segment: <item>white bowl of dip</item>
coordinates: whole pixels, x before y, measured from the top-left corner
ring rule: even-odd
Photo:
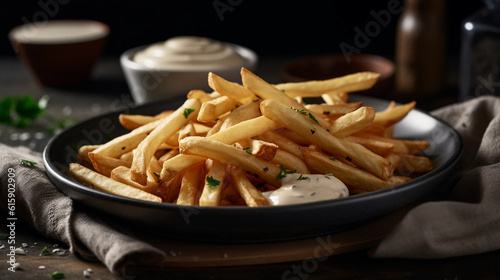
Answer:
[[[139,104],[163,100],[179,96],[185,96],[191,89],[199,89],[207,91],[211,91],[208,85],[208,73],[212,72],[232,82],[241,83],[240,71],[243,66],[252,71],[256,68],[258,60],[256,53],[249,49],[242,46],[213,40],[208,38],[191,36],[178,36],[164,42],[160,42],[150,45],[137,47],[124,52],[119,59],[134,101]]]

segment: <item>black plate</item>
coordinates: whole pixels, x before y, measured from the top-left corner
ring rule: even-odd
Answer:
[[[69,163],[78,161],[75,148],[83,144],[97,144],[105,142],[111,137],[127,133],[118,122],[118,116],[121,112],[152,115],[163,110],[177,108],[185,100],[178,100],[140,106],[95,117],[67,129],[52,139],[45,149],[43,156],[48,176],[60,190],[77,202],[115,218],[121,219],[145,230],[177,238],[219,242],[254,242],[277,241],[311,237],[322,235],[342,230],[388,214],[407,206],[427,200],[431,193],[443,191],[444,183],[456,167],[462,152],[462,141],[459,135],[452,127],[422,111],[415,109],[395,127],[395,137],[407,139],[422,139],[431,142],[431,147],[424,153],[430,157],[435,167],[434,170],[414,180],[388,189],[342,199],[297,205],[252,208],[248,207],[204,207],[180,206],[172,204],[147,202],[113,195],[84,186],[73,179],[68,170]],[[388,106],[388,101],[363,96],[351,95],[351,101],[362,100],[365,105],[381,110]]]

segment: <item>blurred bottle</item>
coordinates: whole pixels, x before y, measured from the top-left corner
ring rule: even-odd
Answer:
[[[396,43],[396,53],[395,57],[396,63],[395,87],[397,96],[401,99],[423,99],[434,96],[442,91],[444,84],[445,43],[446,39],[444,23],[445,0],[405,0],[403,12],[400,17],[397,28]]]
[[[463,21],[462,29],[462,36],[460,68],[460,99],[464,100],[483,95],[493,95],[500,96],[500,0],[485,0],[486,6]]]

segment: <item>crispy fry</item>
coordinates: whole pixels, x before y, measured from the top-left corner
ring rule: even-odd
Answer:
[[[264,196],[251,182],[246,176],[244,172],[241,168],[231,167],[231,180],[233,181],[234,185],[238,192],[245,201],[248,206],[252,207],[269,205],[269,202]]]
[[[275,156],[278,149],[278,146],[275,144],[260,140],[248,139],[244,139],[237,142],[241,147],[244,150],[248,153],[258,157],[264,160],[268,161],[272,160]]]
[[[280,149],[276,151],[275,156],[272,160],[273,163],[277,164],[281,164],[288,169],[292,170],[296,170],[296,172],[304,174],[309,174],[310,172],[307,166],[300,156],[298,157],[290,153]]]
[[[114,180],[76,163],[71,163],[69,167],[71,174],[81,183],[89,186],[95,189],[110,193],[121,196],[143,200],[155,202],[162,202],[161,198],[139,189],[130,186]]]
[[[362,130],[370,124],[371,124],[375,116],[375,110],[370,107],[362,107],[354,111],[346,114],[342,116],[335,120],[333,124],[330,128],[330,133],[337,137],[343,138]]]
[[[147,176],[146,172],[148,168],[148,165],[155,151],[161,144],[164,141],[169,137],[177,132],[183,125],[196,118],[201,105],[198,99],[188,99],[182,106],[169,116],[161,121],[155,129],[142,141],[134,152],[134,157],[131,168],[131,179],[143,185],[145,185],[147,181]]]
[[[203,122],[210,122],[215,120],[222,115],[234,109],[237,103],[232,99],[226,96],[222,96],[212,100],[204,102],[202,104],[200,111],[198,115],[198,121]]]
[[[242,67],[241,74],[243,83],[245,87],[251,91],[256,95],[263,99],[269,99],[274,100],[284,105],[292,107],[298,110],[304,110],[305,113],[310,114],[315,114],[311,112],[302,105],[292,98],[265,81],[248,70]],[[330,128],[330,123],[322,119],[321,116],[315,115],[316,119],[320,125],[326,128]]]
[[[132,130],[149,123],[165,117],[172,113],[174,111],[165,111],[155,116],[138,115],[120,114],[119,117],[119,121],[122,126],[127,129]]]
[[[380,75],[381,74],[370,72],[360,72],[357,73],[322,81],[312,81],[293,83],[284,83],[275,85],[275,87],[283,91],[288,95],[292,97],[296,96],[309,97],[320,97],[323,93],[330,92],[352,92],[370,89],[377,81]]]
[[[211,88],[215,91],[219,93],[224,96],[230,97],[231,99],[235,100],[238,105],[250,103],[258,98],[250,91],[241,85],[228,81],[221,77],[211,72],[210,72],[208,76],[208,83]]]
[[[90,152],[88,155],[91,161],[93,168],[98,172],[108,177],[110,176],[112,170],[117,167],[122,166],[130,167],[131,165],[131,161],[113,158],[94,153],[95,152]]]
[[[399,164],[398,171],[402,173],[424,173],[433,170],[433,165],[429,158],[424,156],[420,156],[407,154],[399,154],[400,160],[401,158],[401,163]]]
[[[219,203],[222,190],[226,182],[227,170],[227,165],[215,160],[208,159],[209,165],[202,193],[199,199],[199,206],[217,206]]]
[[[377,112],[373,121],[373,125],[379,126],[386,127],[390,126],[400,121],[416,106],[416,101],[411,102],[403,105],[397,106],[390,106],[385,110],[381,112]]]
[[[323,93],[321,96],[321,97],[327,105],[328,104],[332,105],[335,104],[339,104],[346,103],[348,100],[349,94],[350,93],[346,92],[330,91],[332,92]]]
[[[154,173],[149,170],[148,173],[148,177],[147,184],[144,186],[135,182],[131,180],[130,175],[130,168],[124,166],[120,166],[115,168],[111,171],[110,178],[116,181],[126,184],[135,188],[140,189],[146,192],[153,194],[155,193],[159,184],[159,179]]]
[[[318,115],[329,116],[338,116],[346,114],[354,111],[362,107],[362,102],[350,102],[352,103],[348,103],[332,104],[333,105],[325,104],[312,104],[306,105],[306,108]]]
[[[257,177],[272,185],[278,186],[280,182],[276,181],[276,176],[280,173],[280,169],[275,165],[249,154],[242,150],[232,146],[209,138],[199,137],[189,137],[182,140],[179,147],[182,154],[195,155],[213,159],[220,162],[233,165],[238,166],[251,173]]]
[[[368,191],[374,191],[397,185],[411,180],[408,177],[392,176],[387,180],[383,180],[372,174],[357,168],[350,166],[324,154],[308,148],[303,148],[304,158],[310,169],[314,172],[326,174],[330,173],[342,181],[347,185],[357,189]]]
[[[255,137],[258,139],[277,144],[280,149],[288,152],[300,158],[302,157],[302,153],[300,150],[300,145],[293,141],[289,138],[282,135],[274,131],[269,131],[264,133],[257,136]]]
[[[325,129],[316,123],[310,120],[305,118],[299,113],[292,109],[280,104],[273,100],[266,100],[261,103],[261,110],[263,115],[277,122],[281,123],[289,129],[308,139],[313,143],[317,145],[324,150],[336,156],[347,160],[385,180],[389,179],[392,175],[393,171],[391,164],[383,158],[367,149],[361,145],[342,139],[336,137],[332,135]]]
[[[202,181],[202,176],[203,166],[202,162],[186,170],[182,179],[180,190],[176,203],[179,205],[195,205],[197,193],[200,186],[200,182]]]
[[[347,137],[348,140],[362,145],[371,151],[383,157],[385,157],[394,151],[394,144],[391,143],[386,141],[383,141],[367,137],[362,137],[354,135],[351,135]]]
[[[78,158],[85,162],[90,163],[91,163],[91,161],[88,154],[90,153],[88,152],[92,152],[101,146],[102,145],[82,145],[78,150]]]

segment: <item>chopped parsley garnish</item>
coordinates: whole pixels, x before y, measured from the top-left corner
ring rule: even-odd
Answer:
[[[51,254],[50,250],[46,247],[45,247],[41,250],[41,254],[43,255],[47,255]]]
[[[23,166],[30,167],[34,166],[38,163],[37,162],[29,161],[30,160],[21,159],[21,163]]]
[[[290,108],[303,115],[307,115],[310,119],[319,124],[318,120],[315,118],[313,114],[303,109],[299,110],[294,108],[295,107],[290,107]]]
[[[156,172],[152,173],[158,178],[160,178],[160,174]]]
[[[53,272],[51,275],[51,278],[54,279],[61,279],[65,278],[65,277],[64,273],[59,272],[55,271],[57,272]]]
[[[249,154],[251,154],[250,147],[245,147],[247,148],[243,148],[243,152],[244,151]]]
[[[345,159],[350,162],[352,161],[352,160],[348,155]]]
[[[336,159],[334,156],[330,156],[329,159],[333,161],[337,160]]]
[[[46,129],[48,133],[53,133],[56,128],[65,128],[75,123],[73,119],[65,118],[62,120],[58,120],[46,113],[46,109],[50,98],[46,95],[41,97],[37,103],[31,96],[27,95],[21,97],[7,96],[0,100],[0,124],[21,128],[29,127],[35,120],[42,116],[50,123]]]
[[[304,174],[300,174],[299,178],[296,180],[308,180],[309,178],[310,177],[306,177],[302,175]]]
[[[213,176],[208,177],[207,175],[206,180],[208,184],[209,188],[214,188],[218,186],[221,182],[221,181],[214,179]]]
[[[315,196],[316,194],[316,192],[313,192],[309,195],[311,196]]]
[[[331,173],[326,173],[328,174],[324,174],[325,178],[330,179],[331,176],[335,176]]]
[[[279,164],[280,171],[278,175],[276,176],[275,180],[278,181],[285,177],[287,174],[291,174],[296,173],[296,170],[292,170],[290,171],[286,170],[286,168],[281,164]]]
[[[187,119],[190,114],[196,110],[192,108],[185,108],[183,112],[184,117]]]

